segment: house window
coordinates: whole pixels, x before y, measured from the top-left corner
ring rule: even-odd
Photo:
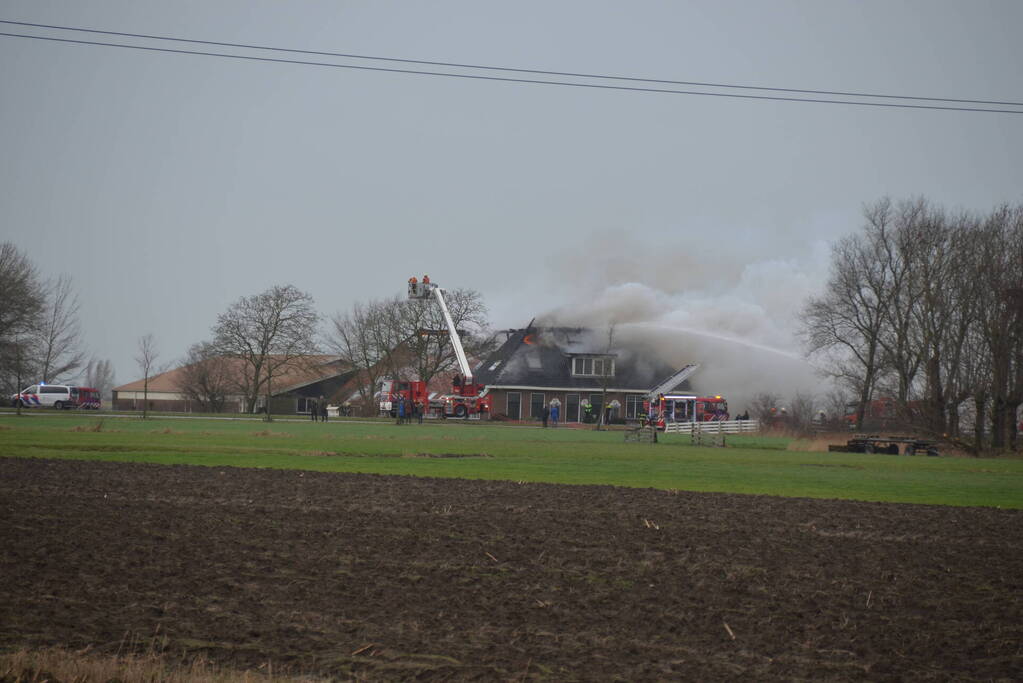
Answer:
[[[595,376],[600,377],[609,376],[614,376],[615,372],[615,364],[613,358],[605,357],[575,357],[573,360],[573,376]]]
[[[519,392],[508,392],[506,396],[506,414],[508,418],[516,420],[520,419],[521,415],[521,396]]]
[[[579,422],[580,395],[578,394],[569,393],[566,396],[565,410],[563,416],[563,422]]]
[[[311,399],[304,397],[299,397],[297,400],[297,413],[305,413],[307,414],[311,412]]]
[[[534,419],[542,419],[543,415],[544,401],[544,393],[531,393],[530,402],[530,417]]]
[[[625,412],[625,417],[628,419],[633,419],[638,417],[642,412],[642,397],[638,395],[626,395]]]

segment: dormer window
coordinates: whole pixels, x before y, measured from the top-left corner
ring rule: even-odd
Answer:
[[[613,358],[604,356],[578,356],[572,358],[572,376],[595,377],[614,376],[615,372],[615,363]]]

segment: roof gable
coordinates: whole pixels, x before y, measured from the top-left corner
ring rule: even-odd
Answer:
[[[615,363],[615,375],[607,380],[608,387],[647,391],[672,374],[676,369],[659,359],[647,355],[638,349],[615,343],[609,349],[606,337],[596,330],[581,328],[531,328],[510,331],[505,342],[478,367],[473,377],[477,382],[493,386],[517,386],[598,389],[603,386],[603,378],[577,376],[572,374],[572,358],[579,356],[611,356]]]

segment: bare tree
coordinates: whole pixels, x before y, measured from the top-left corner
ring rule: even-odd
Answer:
[[[446,322],[440,309],[432,300],[411,300],[395,303],[390,321],[396,328],[392,338],[402,340],[408,351],[408,363],[420,381],[428,383],[433,377],[456,367],[457,359],[451,342]],[[469,289],[457,289],[444,291],[446,304],[467,356],[479,358],[488,354],[492,345],[492,336],[488,332],[488,312],[480,292]]]
[[[850,402],[847,394],[839,388],[832,388],[825,396],[823,400],[823,408],[827,421],[827,425],[832,428],[839,426],[848,426],[844,422],[843,418],[847,413],[847,407]]]
[[[881,330],[878,340],[883,352],[881,366],[891,377],[878,377],[879,383],[887,383],[886,393],[893,395],[903,404],[908,401],[921,364],[917,331],[914,320],[919,298],[919,278],[914,277],[919,255],[917,234],[929,208],[924,199],[903,202],[894,208],[890,199],[885,198],[865,209],[865,234],[870,243],[874,244],[880,265],[887,271],[888,281],[886,288],[888,305],[883,316]]]
[[[177,376],[179,391],[190,401],[197,402],[201,411],[218,413],[223,411],[229,394],[237,387],[231,361],[219,353],[215,345],[210,342],[199,342],[190,347]]]
[[[607,391],[610,379],[613,375],[614,362],[612,353],[614,342],[616,323],[612,322],[608,324],[607,341],[605,348],[604,356],[601,362],[601,371],[599,374],[601,385],[601,409],[597,419],[595,430],[601,430],[606,422],[605,416],[608,414]]]
[[[135,360],[144,376],[144,393],[142,419],[147,419],[148,411],[148,391],[149,379],[155,368],[155,364],[159,354],[156,345],[155,338],[151,332],[139,338]]]
[[[1023,402],[1023,206],[1000,206],[984,217],[965,212],[951,213],[920,198],[894,205],[887,199],[867,208],[864,233],[845,238],[833,250],[832,274],[824,294],[809,300],[801,314],[808,354],[858,396],[857,426],[862,428],[864,412],[875,393],[896,399],[896,418],[937,435],[942,434],[976,453],[989,445],[996,450],[1016,447],[1018,411]],[[961,436],[960,414],[974,422],[972,444]]]
[[[397,379],[415,372],[412,366],[412,357],[408,345],[414,332],[406,326],[403,314],[410,302],[396,296],[380,301],[373,301],[370,306],[374,314],[366,321],[370,323],[367,331],[379,357],[381,365],[392,378]]]
[[[754,418],[764,423],[770,423],[777,416],[780,406],[781,400],[779,395],[767,392],[755,394],[751,402],[751,407]]]
[[[37,271],[31,261],[10,242],[0,243],[0,381],[5,392],[22,390],[25,378],[34,374],[32,347],[28,343],[38,326],[40,317],[45,307],[45,292]]]
[[[789,412],[792,428],[798,432],[807,433],[812,430],[814,418],[816,413],[816,403],[813,395],[803,392],[796,392],[790,400],[789,408]]]
[[[949,310],[942,327],[943,347],[939,368],[942,378],[944,419],[941,432],[957,439],[961,437],[960,412],[971,398],[986,393],[984,383],[990,372],[990,361],[985,343],[978,337],[979,317],[984,300],[983,279],[976,276],[985,268],[983,251],[976,242],[982,236],[981,219],[968,213],[950,217],[951,227],[949,233],[951,258],[946,268],[947,288],[952,293],[947,304]],[[982,447],[982,441],[976,441],[973,447],[975,451]],[[914,411],[906,410],[911,416]]]
[[[889,299],[890,271],[885,267],[883,247],[875,240],[856,235],[843,239],[833,248],[831,274],[823,295],[809,299],[801,314],[802,332],[809,357],[824,357],[828,363],[821,369],[856,392],[859,402],[857,429],[862,426],[866,407],[871,398],[882,367],[881,335],[885,324]]]
[[[389,352],[386,313],[387,302],[370,302],[369,304],[355,303],[349,312],[335,314],[332,319],[332,329],[328,337],[328,345],[340,355],[342,360],[357,370],[357,388],[365,415],[374,415],[377,411],[375,397],[379,381],[389,372],[387,360]]]
[[[319,318],[313,307],[313,297],[291,285],[275,286],[260,294],[241,298],[220,315],[214,329],[214,343],[219,353],[242,360],[248,412],[254,412],[261,390],[265,398],[265,420],[271,420],[271,403],[273,378],[315,352],[316,330]]]
[[[81,348],[81,329],[78,317],[79,305],[77,296],[72,289],[72,281],[70,276],[62,275],[48,285],[45,307],[41,318],[38,332],[41,380],[50,383],[58,382],[70,375],[74,375],[85,362],[85,355]]]
[[[1023,263],[1023,205],[1013,208],[1006,206],[998,207],[985,222],[982,239],[977,240],[983,251],[984,269],[978,274],[983,280],[985,293],[979,315],[990,359],[989,397],[991,402],[991,446],[996,449],[1002,449],[1009,445],[1016,433],[1015,422],[1023,391],[1020,365],[1023,361]]]
[[[110,360],[99,360],[95,358],[87,362],[85,373],[85,381],[86,385],[97,390],[102,398],[105,400],[109,398],[113,386],[115,382],[113,366]]]

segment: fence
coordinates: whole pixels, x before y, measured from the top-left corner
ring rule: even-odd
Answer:
[[[714,421],[708,422],[667,422],[665,426],[665,433],[692,434],[732,434],[758,432],[761,426],[758,419],[748,420]]]

